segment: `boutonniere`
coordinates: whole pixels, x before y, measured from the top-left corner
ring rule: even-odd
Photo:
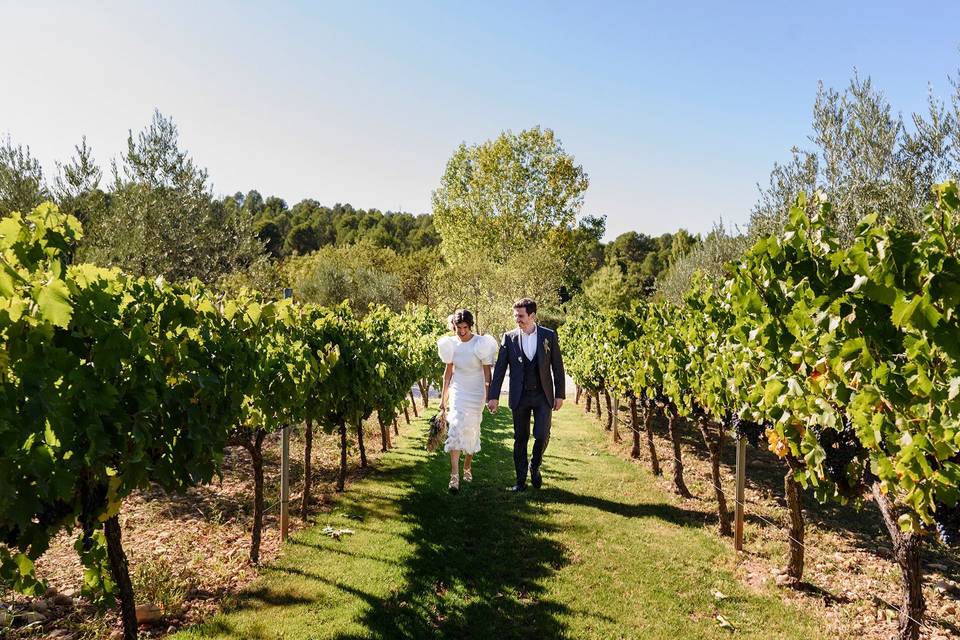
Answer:
[[[543,341],[543,346],[545,355],[549,355],[550,351],[550,344],[549,342],[545,337]]]

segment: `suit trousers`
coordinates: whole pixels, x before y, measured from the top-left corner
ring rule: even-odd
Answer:
[[[519,403],[513,411],[514,435],[514,458],[517,482],[525,485],[528,469],[527,447],[530,435],[531,417],[533,418],[534,445],[529,466],[534,472],[539,469],[549,440],[552,416],[552,408],[542,390],[538,390],[534,392],[524,392]]]

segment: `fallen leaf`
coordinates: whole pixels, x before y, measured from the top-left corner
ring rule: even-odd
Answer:
[[[321,531],[326,535],[339,541],[343,535],[347,535],[354,534],[354,531],[350,529],[336,529],[328,525]]]
[[[717,623],[720,627],[732,631],[736,631],[735,627],[723,616],[717,613],[716,618]]]

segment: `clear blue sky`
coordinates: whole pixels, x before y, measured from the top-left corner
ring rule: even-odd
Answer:
[[[85,133],[102,165],[122,150],[127,130],[143,128],[155,106],[178,122],[183,144],[209,171],[218,194],[254,189],[294,202],[310,196],[324,203],[426,212],[448,156],[461,141],[471,143],[538,124],[553,129],[591,177],[584,213],[608,215],[608,238],[630,229],[657,234],[683,227],[702,233],[717,219],[743,224],[774,161],[787,159],[790,146],[806,142],[818,80],[840,89],[856,68],[874,81],[904,115],[923,108],[929,82],[943,98],[952,90],[946,78],[960,67],[960,2],[654,2],[428,2],[243,3],[237,2],[66,3],[0,0],[0,132],[30,146],[49,174]]]

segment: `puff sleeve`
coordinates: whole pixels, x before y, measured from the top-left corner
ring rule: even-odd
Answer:
[[[478,336],[474,350],[474,355],[480,360],[482,365],[493,365],[499,350],[499,344],[492,336],[488,335]]]
[[[439,339],[437,345],[440,358],[445,364],[449,364],[453,362],[457,339],[451,336],[444,336]]]

